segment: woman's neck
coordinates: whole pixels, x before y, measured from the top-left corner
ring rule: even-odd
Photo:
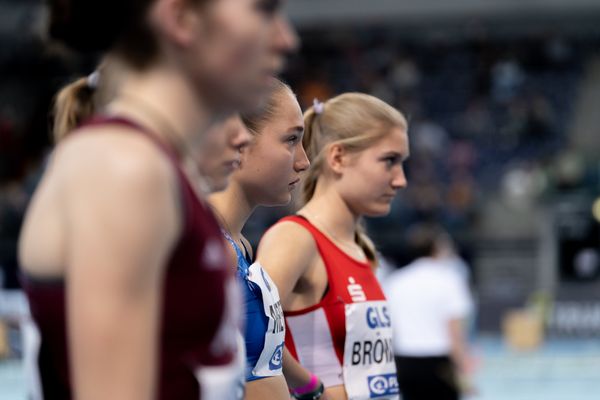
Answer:
[[[241,239],[241,233],[244,226],[254,210],[256,206],[248,197],[239,185],[235,181],[231,180],[227,188],[223,191],[209,195],[209,202],[217,215],[221,220],[223,227],[232,238],[238,243]]]
[[[107,107],[107,112],[128,116],[143,124],[174,146],[179,152],[192,150],[200,146],[204,132],[221,117],[197,94],[183,76],[170,70],[168,66],[157,66],[142,73],[128,72],[124,81],[115,99]]]
[[[328,234],[338,241],[345,243],[353,243],[355,239],[355,234],[359,216],[353,213],[347,204],[337,191],[330,187],[319,187],[318,185],[312,198],[299,212],[299,213],[318,225]]]

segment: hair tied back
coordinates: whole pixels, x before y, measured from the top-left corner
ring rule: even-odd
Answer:
[[[87,80],[87,86],[91,89],[97,89],[99,84],[100,78],[100,74],[97,70],[88,75]]]
[[[313,108],[316,114],[320,115],[321,114],[324,112],[324,103],[320,102],[316,97],[313,101]]]

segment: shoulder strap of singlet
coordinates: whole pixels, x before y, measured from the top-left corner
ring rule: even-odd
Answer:
[[[252,264],[254,260],[253,261],[253,257],[246,246],[243,239],[240,242],[242,246],[244,254],[244,256],[246,260],[249,264]]]
[[[304,216],[297,214],[293,215],[290,215],[283,218],[278,222],[293,222],[302,226],[311,233],[317,244],[320,244],[325,238],[323,234],[307,219]]]
[[[180,191],[181,197],[180,201],[183,208],[184,218],[184,232],[188,230],[191,222],[189,216],[191,208],[190,199],[197,197],[196,193],[192,187],[186,175],[181,168],[179,155],[173,148],[163,141],[159,139],[155,133],[148,128],[130,119],[119,116],[96,115],[81,124],[74,133],[78,132],[81,128],[93,126],[110,125],[119,125],[131,128],[131,132],[136,132],[145,136],[169,159],[175,171],[180,184]],[[202,201],[198,202],[203,208]]]
[[[335,263],[339,256],[351,262],[355,264],[368,266],[368,263],[364,263],[354,259],[347,254],[341,249],[328,237],[308,220],[304,216],[296,214],[282,218],[279,222],[287,221],[296,223],[302,226],[310,232],[316,243],[322,258],[325,263],[331,262]]]
[[[179,160],[179,157],[173,148],[163,141],[159,140],[156,134],[148,128],[130,119],[119,116],[114,116],[98,115],[92,117],[84,122],[77,128],[76,132],[85,127],[105,125],[121,125],[132,129],[132,130],[145,135],[149,139],[164,153],[172,160]]]
[[[247,278],[249,272],[240,268],[240,260],[245,260],[249,265],[251,264],[248,260],[247,254],[244,254],[245,248],[244,246],[244,251],[240,248],[230,235],[223,229],[221,229],[222,234],[229,243],[233,248],[236,254],[237,259],[236,264],[238,274],[243,278]]]

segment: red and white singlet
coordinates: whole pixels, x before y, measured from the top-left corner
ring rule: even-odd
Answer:
[[[340,249],[326,236],[307,220],[300,216],[290,216],[281,220],[299,224],[309,231],[313,237],[327,272],[328,290],[319,303],[305,309],[293,311],[284,311],[286,323],[286,345],[291,353],[302,365],[321,379],[326,387],[344,385],[349,400],[373,399],[399,399],[399,393],[392,344],[391,322],[384,294],[369,264],[355,260]]]

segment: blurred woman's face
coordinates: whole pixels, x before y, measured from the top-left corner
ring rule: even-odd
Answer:
[[[186,62],[197,85],[212,108],[219,110],[251,111],[260,107],[272,89],[272,77],[280,73],[284,65],[286,55],[297,47],[297,38],[281,10],[281,0],[211,0],[202,6],[198,12],[201,19],[200,28],[191,46],[186,53]]]
[[[234,173],[232,179],[242,187],[248,198],[258,205],[283,205],[290,202],[292,191],[298,186],[301,172],[306,170],[310,165],[302,144],[304,128],[303,116],[299,105],[293,93],[286,91],[278,94],[277,107],[274,114],[261,130],[253,138],[249,145],[242,150],[242,155],[240,169]]]
[[[393,128],[387,135],[368,148],[357,153],[349,153],[344,156],[349,158],[347,164],[343,167],[338,180],[335,182],[337,190],[355,215],[376,216],[383,216],[389,213],[393,199],[399,189],[406,187],[407,183],[403,167],[403,163],[409,154],[409,146],[407,134],[403,128]]]
[[[251,136],[239,117],[237,115],[226,120],[224,123],[216,125],[209,130],[203,140],[203,145],[198,156],[197,164],[201,173],[206,180],[211,192],[215,192],[223,190],[227,187],[231,174],[239,167],[241,150],[245,146],[249,143]]]

